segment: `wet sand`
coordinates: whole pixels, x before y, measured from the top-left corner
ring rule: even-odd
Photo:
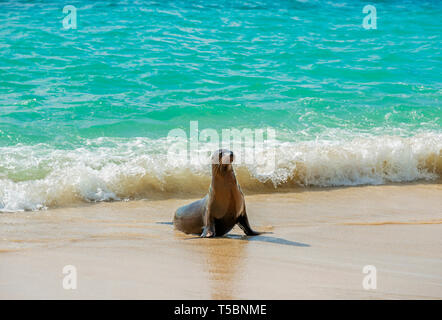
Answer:
[[[34,212],[0,213],[0,299],[259,299],[442,299],[442,184],[412,184],[312,190],[297,192],[245,196],[252,227],[268,233],[255,237],[244,237],[239,227],[232,230],[226,238],[202,239],[175,231],[170,223],[174,209],[195,199],[184,199],[104,203]],[[77,268],[78,286],[76,290],[65,290],[62,286],[63,275],[62,270],[65,265],[73,265]],[[365,265],[375,265],[377,272],[377,290],[364,290],[362,283],[365,274],[361,271]]]

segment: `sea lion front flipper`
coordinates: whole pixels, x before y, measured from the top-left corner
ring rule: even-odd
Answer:
[[[215,237],[215,229],[213,225],[209,226],[205,226],[202,233],[200,237],[203,238],[208,238]]]
[[[255,236],[261,234],[260,232],[255,231],[252,229],[251,228],[245,210],[244,211],[238,218],[237,223],[247,236]]]
[[[210,208],[211,204],[209,203],[206,209],[206,211],[203,217],[204,221],[204,223],[203,230],[201,236],[202,238],[206,238],[215,237],[215,224],[210,214]]]

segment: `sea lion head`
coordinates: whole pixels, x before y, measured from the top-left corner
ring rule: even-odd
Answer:
[[[215,175],[215,173],[220,174],[224,174],[233,170],[232,164],[234,160],[234,155],[232,151],[225,149],[220,149],[216,151],[215,151],[212,156],[212,171]]]

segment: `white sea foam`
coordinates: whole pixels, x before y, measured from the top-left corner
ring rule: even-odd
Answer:
[[[182,193],[203,195],[207,191],[210,180],[210,165],[202,163],[179,165],[167,161],[167,141],[142,138],[129,140],[102,138],[87,141],[82,148],[71,150],[61,150],[42,144],[31,146],[20,145],[0,148],[0,211],[9,212],[40,209],[74,204],[80,201],[106,201],[139,198],[173,197]],[[409,138],[389,136],[365,137],[339,141],[322,140],[298,142],[273,142],[272,146],[276,149],[275,170],[267,170],[258,164],[236,164],[238,180],[245,192],[277,192],[283,188],[314,186],[324,187],[390,183],[440,179],[442,172],[442,133],[426,133]],[[212,145],[201,145],[201,153],[217,148]],[[258,157],[267,157],[271,154],[263,151]]]

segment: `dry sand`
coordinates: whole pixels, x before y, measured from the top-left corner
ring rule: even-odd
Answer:
[[[175,231],[170,223],[175,208],[194,199],[185,199],[104,203],[36,212],[0,213],[0,299],[7,299],[218,299],[407,299],[442,298],[442,184],[414,184],[410,185],[355,187],[245,196],[252,227],[269,233],[256,237],[243,237],[240,228],[233,229],[226,238],[202,239]],[[77,268],[78,286],[77,290],[64,290],[62,286],[64,265],[73,265]],[[375,265],[377,272],[377,290],[364,290],[362,284],[364,276],[362,270],[365,265]]]

